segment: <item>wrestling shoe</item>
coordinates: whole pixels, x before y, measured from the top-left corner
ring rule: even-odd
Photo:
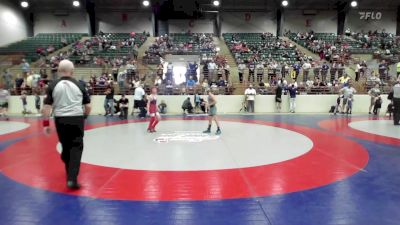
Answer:
[[[206,134],[212,133],[211,132],[211,130],[209,129],[206,130],[202,132]]]
[[[80,188],[81,186],[77,183],[79,182],[73,181],[67,181],[67,185],[68,189],[75,190],[81,189]]]
[[[221,135],[221,133],[222,133],[220,129],[218,129],[215,134],[217,135]]]

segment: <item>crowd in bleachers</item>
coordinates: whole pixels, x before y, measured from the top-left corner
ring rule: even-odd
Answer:
[[[149,48],[146,52],[144,58],[145,61],[150,64],[158,64],[163,61],[163,57],[167,54],[200,54],[204,57],[210,56],[212,57],[216,52],[216,47],[214,43],[212,34],[188,33],[173,33],[169,35],[163,35],[159,37],[156,37],[155,41]]]

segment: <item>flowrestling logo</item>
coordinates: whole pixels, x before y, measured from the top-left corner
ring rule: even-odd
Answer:
[[[176,131],[174,132],[161,134],[161,135],[153,140],[158,143],[180,142],[192,142],[190,143],[196,142],[211,141],[220,139],[218,135],[216,135],[204,134],[204,133],[197,131]]]
[[[382,17],[382,13],[380,12],[367,11],[363,12],[359,12],[360,18],[360,20],[380,20]]]

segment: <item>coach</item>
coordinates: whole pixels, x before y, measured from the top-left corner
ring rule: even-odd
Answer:
[[[73,78],[74,66],[72,62],[68,60],[63,60],[59,63],[58,70],[58,75],[59,79],[51,83],[48,88],[44,102],[43,114],[44,118],[43,123],[45,133],[49,133],[49,117],[52,111],[55,118],[55,124],[59,140],[62,146],[61,158],[65,165],[65,169],[67,174],[67,187],[70,189],[80,189],[77,179],[79,173],[81,158],[83,150],[84,122],[84,118],[89,114],[91,109],[89,96],[84,86]]]

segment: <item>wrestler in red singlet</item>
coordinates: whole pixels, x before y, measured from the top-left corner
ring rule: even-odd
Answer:
[[[147,109],[150,116],[150,120],[147,131],[151,133],[156,132],[155,128],[158,123],[161,119],[160,115],[158,111],[157,102],[157,88],[154,87],[151,89],[151,93],[148,99],[148,102]]]

